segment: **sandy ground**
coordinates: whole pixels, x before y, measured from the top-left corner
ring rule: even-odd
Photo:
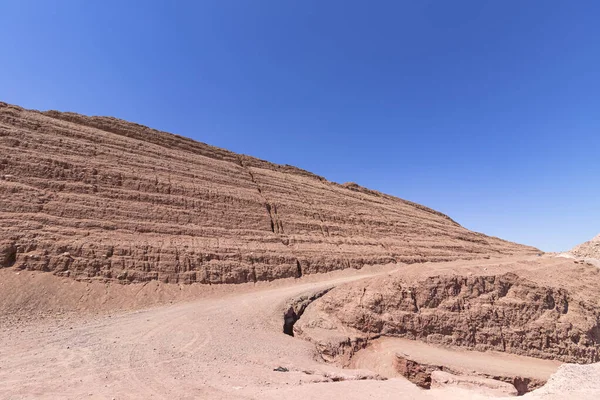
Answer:
[[[579,257],[571,254],[569,253],[554,253],[552,254],[558,258],[565,258],[569,259],[578,260],[581,262],[592,264],[600,268],[600,259],[594,258]]]
[[[559,369],[550,379],[545,386],[533,392],[525,394],[523,398],[528,400],[533,399],[553,400],[576,399],[589,400],[600,398],[600,363],[596,363],[588,365],[563,364]]]
[[[447,399],[484,398],[476,394],[458,389],[424,391],[401,377],[384,381],[374,379],[354,380],[360,378],[372,378],[373,374],[365,371],[340,369],[317,361],[315,351],[311,344],[282,334],[282,309],[288,299],[303,293],[375,275],[390,272],[386,269],[311,277],[309,282],[303,279],[246,289],[221,288],[217,290],[236,291],[139,311],[129,311],[85,317],[77,316],[20,323],[13,321],[0,327],[0,399],[233,399],[376,399],[424,399],[443,398]],[[553,387],[547,388],[543,398],[559,398],[557,393],[574,393],[583,386],[574,384],[568,389],[564,379],[556,378]],[[595,398],[586,396],[600,391],[592,384],[584,387],[583,397],[572,395],[568,398]],[[598,378],[597,369],[586,368],[582,376]],[[273,371],[280,366],[288,368],[289,372]],[[331,382],[333,377],[344,378],[343,382]],[[567,376],[572,370],[565,369]]]
[[[343,374],[351,378],[354,372],[340,370],[315,362],[315,351],[309,343],[282,334],[282,309],[286,300],[299,294],[371,275],[365,273],[345,277],[331,278],[319,283],[303,283],[220,297],[211,297],[185,303],[139,311],[89,318],[67,318],[56,321],[45,319],[37,323],[13,324],[0,331],[0,397],[9,399],[42,398],[98,399],[153,398],[185,399],[200,398],[263,398],[262,391],[307,383],[328,381],[330,375]],[[287,367],[289,372],[272,371],[279,366]]]

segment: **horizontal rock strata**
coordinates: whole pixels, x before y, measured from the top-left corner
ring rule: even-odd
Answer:
[[[442,214],[423,206],[350,184],[340,185],[295,167],[274,164],[214,147],[182,137],[108,117],[91,117],[53,111],[39,113],[0,102],[0,266],[45,271],[74,278],[139,282],[157,279],[166,282],[236,283],[278,279],[347,268],[360,268],[365,265],[480,258],[484,256],[533,253],[538,250],[469,231]]]
[[[414,339],[451,347],[462,347],[481,351],[492,350],[567,362],[588,363],[600,361],[600,306],[597,294],[600,287],[600,277],[595,266],[582,267],[571,261],[562,261],[537,270],[550,276],[555,282],[535,281],[535,273],[523,274],[515,266],[515,272],[475,275],[469,272],[462,276],[460,270],[451,274],[412,279],[399,273],[335,288],[309,306],[294,328],[299,335],[322,345],[326,358],[331,359],[331,353],[343,355],[356,349],[351,343],[363,343],[370,338],[385,336]],[[332,344],[321,338],[340,336],[339,345]],[[561,277],[560,266],[566,270]],[[340,347],[336,353],[330,349]]]

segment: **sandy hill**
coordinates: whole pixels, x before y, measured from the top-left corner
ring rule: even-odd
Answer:
[[[274,164],[110,117],[92,117],[54,111],[38,112],[0,102],[0,266],[52,272],[57,275],[76,278],[138,282],[152,280],[167,282],[235,283],[267,280],[376,264],[472,259],[492,255],[531,254],[538,250],[467,230],[445,215],[420,205],[351,184],[340,185],[295,167]]]
[[[585,258],[600,259],[600,234],[596,236],[596,237],[589,241],[581,244],[575,247],[567,253],[576,257]]]

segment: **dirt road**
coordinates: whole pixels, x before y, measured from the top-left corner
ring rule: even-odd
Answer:
[[[320,283],[308,283],[216,299],[205,299],[177,305],[90,319],[73,319],[56,323],[48,322],[9,329],[0,333],[0,398],[7,398],[167,398],[171,399],[214,398],[251,398],[264,388],[327,380],[326,375],[335,369],[315,362],[311,344],[282,334],[282,308],[286,300],[297,294],[369,276],[367,274],[333,279]],[[291,370],[286,373],[273,371],[279,365]]]
[[[332,398],[359,399],[372,398],[465,398],[462,390],[424,391],[403,379],[352,381],[357,377],[370,375],[363,371],[343,370],[317,362],[312,344],[282,334],[282,309],[288,299],[299,294],[374,275],[366,272],[350,276],[324,277],[324,281],[306,283],[301,280],[286,286],[213,298],[207,298],[180,304],[109,316],[65,319],[3,328],[0,332],[0,399],[131,399],[135,398],[172,399],[309,399]],[[345,382],[331,382],[331,376],[344,376]],[[280,366],[287,368],[289,372],[273,371]]]

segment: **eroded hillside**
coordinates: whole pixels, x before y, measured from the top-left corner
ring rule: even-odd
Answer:
[[[275,279],[367,265],[481,258],[489,255],[531,254],[538,250],[469,231],[437,211],[352,184],[340,185],[295,167],[278,165],[221,149],[178,136],[108,117],[88,117],[70,113],[32,111],[0,102],[0,266],[45,271],[80,279],[96,279],[135,282],[157,279],[166,282],[236,283]]]
[[[490,350],[566,362],[587,363],[600,361],[600,305],[597,294],[600,290],[600,271],[595,265],[557,258],[538,257],[537,259],[491,262],[452,263],[446,266],[428,264],[419,269],[408,267],[399,272],[335,288],[309,306],[294,327],[298,335],[314,341],[326,359],[344,361],[351,357],[353,351],[366,345],[369,340],[380,337],[397,337],[418,340],[437,345],[483,351]]]
[[[575,247],[568,252],[569,255],[580,258],[586,258],[600,260],[600,234],[591,240],[581,244]]]

